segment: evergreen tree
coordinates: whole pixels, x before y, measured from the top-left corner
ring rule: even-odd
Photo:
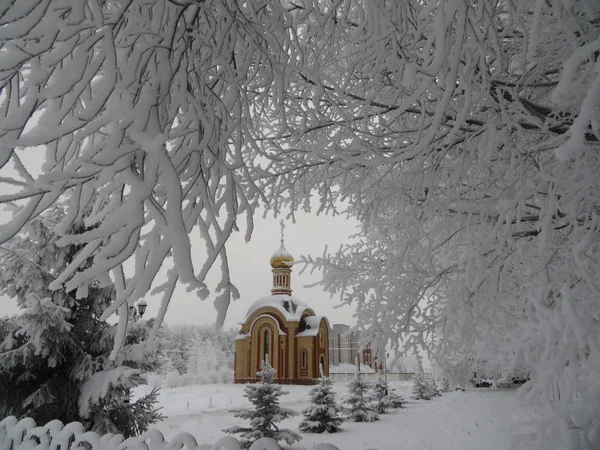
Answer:
[[[389,386],[387,381],[379,379],[374,385],[373,391],[374,391],[373,399],[375,403],[375,409],[378,414],[386,414],[388,409],[392,408],[390,403],[389,390]]]
[[[379,420],[378,414],[371,408],[367,404],[366,396],[369,389],[369,385],[361,380],[360,373],[357,372],[356,377],[349,385],[350,396],[345,401],[347,414],[349,418],[355,422],[371,422]]]
[[[443,378],[442,381],[442,385],[441,392],[443,393],[447,393],[452,391],[449,381],[445,378]]]
[[[343,419],[340,415],[341,409],[336,402],[335,397],[335,393],[332,388],[331,382],[328,378],[322,377],[320,384],[315,387],[308,393],[311,400],[311,405],[303,411],[304,420],[300,423],[299,427],[300,431],[311,433],[322,433],[326,431],[330,433],[340,432]]]
[[[405,403],[406,403],[403,397],[395,393],[391,388],[388,392],[388,403],[390,408],[392,409],[403,408]]]
[[[58,237],[52,230],[65,216],[59,207],[39,216],[0,249],[0,294],[15,298],[23,312],[4,321],[0,338],[0,417],[10,415],[31,417],[40,425],[57,418],[65,423],[75,421],[81,422],[85,428],[102,433],[110,432],[131,436],[143,432],[148,426],[161,418],[154,406],[157,400],[157,392],[153,391],[135,402],[131,402],[131,389],[145,382],[140,373],[158,368],[151,349],[145,342],[151,324],[142,320],[132,324],[124,338],[122,350],[113,361],[109,358],[115,339],[116,327],[98,319],[116,295],[113,285],[94,283],[84,291],[69,291],[63,288],[49,289],[58,275],[77,257],[81,247],[75,245],[57,246]],[[74,224],[72,228],[84,229],[83,224]],[[82,268],[92,265],[91,257]]]
[[[244,448],[248,448],[257,440],[264,437],[280,441],[284,440],[290,445],[297,441],[301,440],[301,436],[293,430],[277,428],[276,423],[293,416],[297,416],[297,411],[279,406],[279,396],[289,393],[282,391],[281,386],[273,384],[274,376],[276,370],[272,368],[267,358],[263,364],[263,370],[257,373],[260,379],[259,383],[246,386],[244,395],[254,405],[254,409],[243,409],[235,413],[234,417],[239,417],[250,421],[249,426],[245,427],[235,426],[222,430],[228,433],[241,435],[241,443]]]
[[[417,400],[431,400],[432,396],[431,390],[429,385],[422,374],[418,374],[414,379],[413,388],[413,398]]]
[[[437,384],[433,378],[427,381],[427,387],[429,391],[430,398],[438,397],[441,396],[441,393],[439,388],[438,388]]]

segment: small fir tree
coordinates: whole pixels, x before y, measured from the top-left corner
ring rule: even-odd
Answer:
[[[374,385],[373,392],[374,390],[373,400],[375,405],[375,409],[378,414],[386,414],[389,408],[391,408],[389,394],[389,386],[387,381],[379,379]]]
[[[430,400],[432,397],[431,390],[429,385],[422,374],[418,374],[414,379],[413,388],[413,398],[417,400]]]
[[[391,388],[388,392],[388,403],[390,408],[393,409],[403,408],[405,403],[406,403],[403,397],[395,393]]]
[[[279,396],[289,393],[282,390],[281,386],[273,384],[274,376],[276,370],[271,368],[267,357],[263,363],[263,369],[256,374],[261,378],[259,383],[246,386],[244,395],[254,405],[254,409],[242,409],[233,416],[250,420],[249,427],[234,426],[223,430],[228,433],[241,435],[241,443],[244,448],[248,448],[257,440],[261,438],[270,438],[276,441],[285,441],[290,445],[297,441],[301,440],[301,436],[293,430],[277,428],[276,423],[298,414],[297,411],[279,406]]]
[[[336,402],[335,395],[330,380],[322,376],[320,385],[315,387],[308,393],[311,400],[311,405],[303,411],[304,420],[300,423],[299,428],[300,431],[311,433],[322,433],[326,431],[330,433],[340,432],[343,419],[340,415],[341,409]]]
[[[442,386],[441,391],[442,393],[446,393],[451,392],[451,387],[449,381],[445,378],[443,378],[442,381]]]
[[[429,394],[430,398],[438,397],[441,396],[441,393],[439,388],[438,388],[437,384],[434,379],[431,379],[427,381],[427,387],[429,391]]]
[[[379,420],[378,414],[371,408],[367,404],[366,396],[369,389],[369,385],[361,380],[359,371],[357,372],[356,377],[349,385],[350,396],[345,401],[347,415],[349,419],[355,422],[371,422]]]

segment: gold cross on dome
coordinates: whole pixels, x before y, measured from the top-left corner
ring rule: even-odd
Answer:
[[[281,243],[283,246],[284,240],[284,229],[285,227],[283,219],[280,220],[281,234]]]

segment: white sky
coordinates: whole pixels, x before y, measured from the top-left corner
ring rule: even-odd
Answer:
[[[279,220],[271,217],[264,219],[257,216],[251,242],[244,243],[244,229],[231,237],[227,244],[232,283],[240,290],[240,299],[231,303],[225,324],[226,328],[237,327],[237,323],[244,318],[247,308],[257,299],[270,294],[272,286],[272,274],[269,262],[272,255],[280,246],[280,229]],[[322,255],[325,245],[331,252],[348,241],[350,235],[356,232],[356,223],[343,217],[317,216],[299,212],[296,217],[296,224],[286,220],[285,237],[285,247],[297,260],[303,254],[317,256]],[[352,307],[333,308],[339,304],[338,296],[332,298],[319,287],[308,288],[304,287],[318,280],[320,274],[316,272],[311,275],[308,271],[300,275],[300,266],[293,270],[291,279],[293,295],[309,304],[317,314],[327,316],[331,323],[339,323],[354,324]],[[216,312],[212,304],[214,295],[202,302],[193,292],[187,293],[183,285],[176,289],[165,319],[168,324],[185,323],[205,324],[216,322]],[[216,264],[209,274],[208,285],[212,290],[219,281],[220,265]],[[192,237],[192,252],[205,252],[204,245],[200,239]],[[158,311],[159,301],[149,298],[148,311],[152,317]]]
[[[232,235],[227,245],[232,281],[240,293],[240,299],[231,304],[225,323],[225,328],[236,327],[238,322],[242,320],[248,307],[257,299],[270,294],[272,283],[272,275],[269,263],[270,258],[280,245],[280,229],[279,220],[271,217],[264,219],[259,216],[255,218],[254,231],[250,243],[244,243],[244,229]],[[345,217],[319,216],[299,212],[296,216],[296,222],[286,221],[285,236],[285,245],[289,252],[297,259],[302,255],[320,256],[327,245],[330,252],[348,241],[350,235],[356,232],[356,222]],[[311,275],[308,271],[301,275],[299,266],[292,271],[292,283],[293,295],[309,304],[317,314],[327,316],[331,324],[342,323],[353,325],[353,308],[346,306],[339,308],[333,308],[339,304],[338,296],[332,298],[319,287],[308,288],[304,287],[318,280],[320,274],[316,272]],[[194,292],[186,292],[185,286],[179,286],[175,292],[165,319],[167,324],[210,324],[215,322],[217,314],[212,303],[214,299],[213,295],[204,301],[200,300]],[[18,312],[14,300],[0,296],[0,317]],[[198,232],[192,235],[192,252],[202,258],[205,248]],[[160,296],[148,297],[148,307],[145,317],[155,316],[159,308]],[[209,275],[207,282],[210,289],[214,288],[219,280],[220,264],[217,263]]]

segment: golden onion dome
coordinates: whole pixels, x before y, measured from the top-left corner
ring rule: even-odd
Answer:
[[[294,259],[284,246],[282,241],[280,248],[272,255],[270,260],[270,264],[272,268],[289,268],[294,264]]]

